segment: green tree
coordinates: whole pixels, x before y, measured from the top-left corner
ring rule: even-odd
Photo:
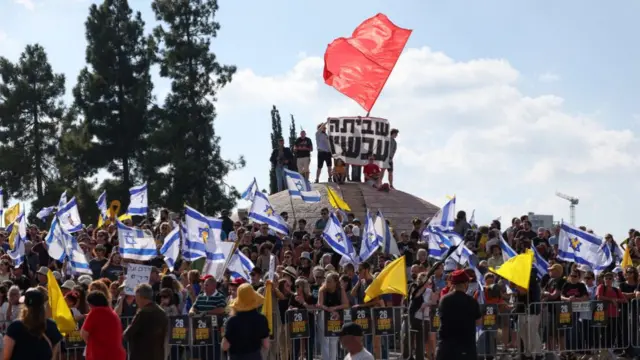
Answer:
[[[297,133],[295,120],[293,114],[291,114],[291,123],[289,129],[289,146],[292,152],[294,151],[295,141],[297,138]],[[293,162],[289,165],[289,169],[290,169],[297,172],[298,171],[297,167],[297,163],[295,157],[295,153]]]
[[[224,179],[229,172],[245,164],[241,156],[238,162],[223,160],[219,143],[220,139],[215,133],[213,123],[216,117],[215,101],[217,92],[230,81],[236,70],[235,66],[222,65],[210,50],[212,39],[216,37],[221,25],[214,20],[218,7],[216,0],[154,0],[151,7],[161,24],[153,31],[160,48],[159,53],[160,75],[172,80],[171,92],[167,96],[160,114],[157,129],[152,136],[154,154],[149,157],[153,159],[152,168],[161,170],[157,182],[165,184],[160,196],[167,207],[175,209],[181,208],[186,203],[208,214],[214,214],[223,209],[233,207],[240,193],[234,188],[225,184]]]
[[[270,135],[271,141],[272,151],[278,149],[278,140],[283,138],[282,133],[282,129],[281,118],[278,110],[274,104],[271,113],[272,131]],[[270,195],[278,192],[277,182],[275,170],[275,167],[272,165],[269,172],[270,186]]]
[[[144,181],[145,155],[148,149],[148,138],[152,127],[149,121],[149,112],[153,100],[150,68],[153,62],[156,48],[153,38],[144,34],[144,24],[140,12],[133,13],[127,0],[105,0],[101,5],[90,5],[89,15],[85,23],[87,45],[85,57],[89,66],[81,70],[77,84],[73,91],[75,103],[86,123],[86,127],[81,131],[87,131],[90,138],[95,138],[93,155],[95,163],[100,167],[106,167],[109,173],[121,181],[122,188],[117,192],[123,192],[136,183]]]
[[[59,123],[64,111],[62,97],[65,91],[65,75],[54,73],[48,59],[44,48],[38,44],[27,46],[16,64],[5,58],[0,59],[0,179],[8,196],[23,199],[35,197],[40,198],[44,196],[46,183],[56,175],[54,159],[57,150]]]

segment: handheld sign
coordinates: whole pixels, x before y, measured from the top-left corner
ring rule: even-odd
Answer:
[[[125,294],[130,295],[135,295],[135,288],[140,284],[148,284],[152,268],[151,266],[128,263],[127,272],[125,280],[125,286],[124,290]]]
[[[393,308],[372,308],[374,323],[374,333],[377,335],[390,335],[394,334],[394,323]]]
[[[342,327],[343,323],[344,311],[328,312],[324,312],[325,337],[339,337]]]
[[[189,320],[188,316],[175,316],[170,318],[170,333],[169,344],[174,345],[187,345],[189,342],[189,330],[188,323],[189,325]]]
[[[308,312],[303,309],[293,309],[286,312],[285,319],[288,325],[289,335],[290,339],[308,338],[310,337],[309,320]]]
[[[212,328],[212,321],[210,316],[206,316],[202,317],[192,318],[192,329],[193,333],[192,338],[192,345],[212,345],[213,343],[211,328]]]

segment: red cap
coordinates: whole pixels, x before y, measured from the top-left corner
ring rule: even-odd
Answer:
[[[245,279],[241,277],[239,277],[235,279],[232,282],[233,285],[238,285],[238,286],[243,284],[246,283]]]
[[[213,276],[208,274],[206,275],[201,277],[200,280],[202,281],[206,281],[208,279],[213,278]]]
[[[461,284],[466,283],[470,281],[469,277],[464,270],[456,270],[451,273],[451,283],[454,284]]]

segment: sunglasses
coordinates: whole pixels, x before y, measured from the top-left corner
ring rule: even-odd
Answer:
[[[592,280],[595,278],[591,277],[586,277],[583,279],[588,280]]]
[[[613,278],[609,277],[604,278],[605,281],[613,281]]]

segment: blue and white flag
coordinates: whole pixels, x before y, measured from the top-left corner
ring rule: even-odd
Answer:
[[[606,269],[612,262],[612,255],[610,250],[605,241],[598,236],[571,226],[563,222],[561,228],[559,236],[558,253],[557,257],[561,260],[589,266],[593,269],[594,273],[597,275]]]
[[[22,265],[24,260],[25,252],[25,242],[27,239],[27,231],[26,218],[23,209],[22,211],[16,220],[7,228],[7,232],[10,233],[13,231],[13,226],[18,226],[18,233],[15,239],[14,245],[14,249],[8,251],[9,256],[13,259],[16,268]]]
[[[390,228],[385,219],[381,211],[378,211],[374,225],[375,232],[379,243],[380,247],[385,254],[391,254],[389,255],[399,256],[400,254],[396,241],[392,233]]]
[[[378,240],[377,235],[375,231],[374,222],[370,213],[367,208],[364,223],[364,228],[360,230],[362,233],[362,237],[359,258],[359,262],[364,262],[375,253],[380,246]]]
[[[54,217],[48,234],[45,239],[49,256],[58,261],[61,262],[67,261],[67,270],[72,274],[93,274],[85,255],[76,239],[69,233],[64,230],[60,224],[57,217]]]
[[[266,224],[274,231],[283,234],[288,234],[289,230],[287,223],[282,219],[271,205],[266,195],[258,191],[254,192],[254,200],[248,215],[248,218],[260,224]]]
[[[57,207],[55,206],[48,206],[50,207],[45,207],[40,210],[36,215],[36,217],[42,221],[44,221],[52,214],[56,212]]]
[[[428,227],[437,228],[442,230],[446,230],[453,229],[455,222],[456,212],[455,214],[456,197],[454,197],[446,203],[434,216],[429,222]]]
[[[229,262],[227,268],[229,271],[232,279],[242,278],[246,280],[247,282],[251,282],[251,278],[250,273],[253,269],[254,265],[250,259],[238,249],[236,249]]]
[[[128,215],[146,216],[148,212],[147,182],[144,183],[144,184],[130,188],[130,201],[127,212]]]
[[[259,190],[255,176],[253,180],[250,184],[241,195],[241,198],[245,200],[252,201],[254,200],[254,193]]]
[[[202,273],[214,276],[215,279],[221,279],[226,269],[227,259],[230,259],[234,247],[234,243],[230,242],[221,242],[218,244],[216,244],[215,253],[207,252],[207,257]],[[210,241],[206,244],[215,243],[212,241]]]
[[[138,260],[145,261],[153,259],[158,253],[153,235],[148,231],[127,226],[118,220],[116,220],[117,226],[119,245],[119,251],[122,257],[126,259]]]
[[[334,213],[330,213],[329,218],[323,231],[322,235],[326,243],[337,253],[350,262],[356,264],[355,251],[351,242],[344,232],[340,222]]]
[[[294,199],[300,199],[307,203],[315,203],[320,202],[321,198],[320,194],[317,190],[313,190],[311,184],[300,174],[294,171],[284,169],[285,176],[286,182],[288,189],[289,195]]]
[[[160,250],[160,254],[164,255],[164,260],[168,267],[170,271],[173,271],[180,252],[180,226],[175,226],[171,232],[165,236],[163,245]]]
[[[463,241],[462,237],[453,230],[442,230],[437,227],[432,228],[428,227],[423,232],[422,236],[427,238],[428,242],[428,255],[433,258],[441,260],[452,246],[461,244]]]
[[[536,275],[538,279],[542,279],[544,275],[548,274],[549,263],[540,255],[535,246],[532,246],[532,250],[534,254],[534,257],[533,266],[536,270]]]
[[[45,239],[47,246],[47,250],[50,257],[59,262],[63,262],[65,258],[66,254],[66,236],[67,232],[63,231],[62,227],[60,225],[57,217],[54,217],[49,230]]]
[[[58,208],[56,215],[61,226],[66,232],[71,233],[76,232],[82,230],[82,225],[77,204],[75,197],[72,198],[72,199],[61,207]]]
[[[103,218],[106,219],[107,217],[107,207],[108,209],[107,202],[107,195],[106,191],[103,191],[98,198],[96,202],[96,204]]]
[[[181,253],[183,258],[187,261],[194,261],[200,258],[206,257],[206,249],[203,242],[197,239],[194,241],[190,241],[188,232],[186,224],[183,222],[180,227],[180,233],[182,238]]]
[[[500,238],[499,246],[501,250],[503,259],[504,263],[513,257],[517,255],[516,251],[506,242],[501,233],[499,233],[499,240]]]
[[[65,189],[61,195],[59,199],[58,206],[56,207],[60,208],[64,206],[67,202],[67,194]]]
[[[185,224],[184,222],[186,236],[183,240],[183,256],[194,260],[201,257],[208,257],[207,253],[208,249],[207,245],[209,244],[210,253],[215,253],[215,247],[217,243],[221,242],[221,221],[204,215],[189,206],[185,206]]]

